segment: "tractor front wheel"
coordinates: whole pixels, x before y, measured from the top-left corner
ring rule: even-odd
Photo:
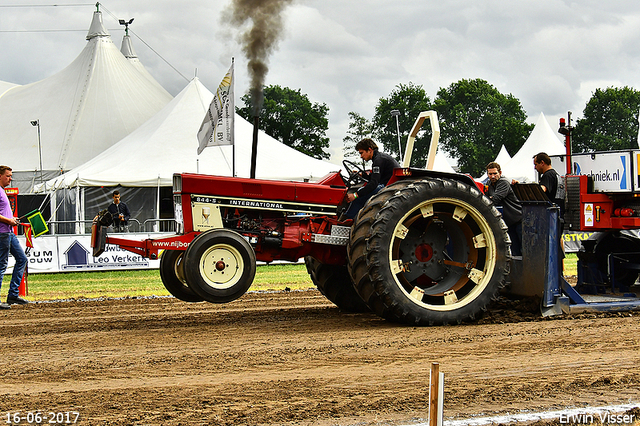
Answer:
[[[191,289],[205,300],[214,303],[224,303],[232,301],[242,296],[248,289],[252,283],[256,272],[256,260],[254,250],[241,235],[233,231],[222,229],[214,229],[201,234],[193,240],[187,249],[184,256],[184,268],[186,281]]]
[[[200,302],[204,300],[186,285],[186,281],[184,275],[184,251],[174,250],[164,250],[160,260],[160,274],[163,284],[170,294],[180,300],[187,302]]]

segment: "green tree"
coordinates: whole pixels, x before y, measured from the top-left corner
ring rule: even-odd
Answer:
[[[328,113],[329,109],[326,104],[312,103],[306,94],[301,93],[300,89],[296,90],[276,85],[264,87],[264,98],[260,113],[260,128],[276,139],[289,146],[317,159],[329,159],[330,155],[326,150],[329,146],[329,138],[325,135],[328,128]],[[253,120],[253,110],[251,94],[247,93],[241,99],[245,106],[236,108],[236,112],[249,121]]]
[[[572,149],[576,152],[583,152],[616,150],[634,148],[638,148],[638,115],[640,108],[640,91],[625,86],[621,88],[596,89],[586,106],[583,113],[584,117],[576,121],[575,129],[572,133]]]
[[[364,138],[371,137],[373,130],[372,123],[367,119],[356,112],[350,112],[348,113],[350,120],[347,135],[343,139],[343,158],[355,162],[360,158],[358,153],[355,149],[355,145]]]
[[[460,171],[475,176],[481,176],[487,164],[495,159],[502,145],[510,152],[518,152],[535,125],[526,123],[526,115],[518,99],[511,95],[503,95],[494,87],[482,79],[468,80],[464,79],[439,90],[433,105],[439,116],[441,131],[440,144],[453,158],[457,159]]]
[[[404,153],[408,136],[420,112],[430,110],[431,106],[430,100],[422,86],[410,82],[406,84],[398,84],[387,98],[381,98],[377,104],[372,122],[374,139],[382,144],[384,150],[400,161]],[[425,130],[421,131],[416,138],[412,155],[411,166],[425,167],[431,135],[431,129],[427,125]],[[400,133],[402,153],[399,152],[398,134],[395,116],[390,113],[395,110],[399,111],[398,122]]]

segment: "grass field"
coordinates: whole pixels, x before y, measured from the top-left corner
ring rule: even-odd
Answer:
[[[131,270],[124,271],[86,272],[46,274],[31,274],[28,278],[28,294],[27,299],[34,301],[107,297],[139,297],[155,295],[160,296],[170,295],[162,284],[158,270]],[[254,291],[261,290],[305,289],[314,287],[304,264],[279,264],[258,266],[255,280],[250,289]],[[565,275],[569,276],[577,274],[577,255],[568,253],[564,263]],[[9,276],[6,276],[0,294],[0,300],[5,300]]]
[[[107,297],[138,297],[155,295],[164,296],[169,294],[162,284],[158,270],[130,270],[124,271],[86,272],[43,274],[31,274],[28,278],[28,300],[37,301],[50,300]],[[314,286],[308,275],[304,264],[279,264],[258,266],[255,279],[250,290],[274,290],[310,288]],[[0,294],[0,301],[5,299],[8,286],[4,285]]]

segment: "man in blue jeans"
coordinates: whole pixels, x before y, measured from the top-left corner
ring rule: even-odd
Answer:
[[[4,189],[10,185],[12,180],[12,169],[7,166],[0,166],[0,195],[0,285],[1,287],[3,277],[8,265],[8,260],[9,252],[14,257],[15,263],[8,293],[7,299],[7,303],[0,303],[0,309],[10,309],[10,304],[28,304],[29,302],[19,297],[19,288],[24,272],[27,261],[27,258],[16,236],[13,232],[13,227],[19,224],[19,219],[13,216],[9,200]]]

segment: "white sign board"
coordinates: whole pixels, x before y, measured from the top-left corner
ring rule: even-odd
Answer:
[[[33,239],[34,247],[27,251],[28,267],[29,273],[43,273],[116,270],[145,269],[158,269],[160,261],[147,259],[137,254],[124,250],[117,246],[107,245],[104,253],[98,257],[93,257],[90,243],[91,235],[47,235]],[[152,237],[150,233],[143,234],[127,234],[128,238],[141,240]],[[13,257],[9,256],[9,266],[5,274],[11,274],[14,263]],[[24,236],[19,236],[18,238],[23,248],[26,248]]]
[[[573,154],[571,158],[573,175],[587,175],[592,177],[595,192],[629,192],[633,191],[633,179],[632,162],[637,165],[637,161],[634,157],[640,156],[640,151],[620,151],[612,152]],[[559,156],[552,156],[552,167],[558,171],[565,170],[565,166]]]

